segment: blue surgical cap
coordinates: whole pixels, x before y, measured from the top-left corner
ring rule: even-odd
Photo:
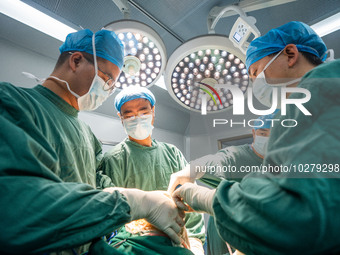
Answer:
[[[132,100],[141,98],[146,99],[151,103],[151,107],[155,106],[156,100],[152,92],[148,89],[144,87],[136,86],[129,86],[121,91],[115,98],[115,102],[114,102],[116,110],[120,112],[122,106],[127,102]]]
[[[248,72],[250,66],[254,63],[263,58],[269,55],[280,51],[285,48],[289,44],[295,44],[298,50],[301,51],[310,53],[318,57],[323,60],[327,57],[324,53],[327,51],[327,47],[323,41],[315,32],[312,28],[305,24],[297,21],[293,21],[288,23],[277,28],[271,30],[266,34],[253,40],[250,44],[247,50],[246,55],[246,65]]]
[[[254,125],[253,129],[255,130],[260,129],[270,129],[272,126],[272,121],[271,121],[279,110],[278,109],[273,112],[273,113],[268,115],[264,115],[258,118],[254,121]]]
[[[120,69],[122,68],[124,61],[124,47],[122,43],[115,33],[111,31],[107,30],[101,30],[95,33],[95,41],[96,55],[109,61],[116,65]],[[59,49],[61,53],[69,51],[75,51],[86,52],[93,55],[92,38],[93,32],[88,29],[84,29],[77,32],[71,33],[67,35],[65,42],[61,45]]]

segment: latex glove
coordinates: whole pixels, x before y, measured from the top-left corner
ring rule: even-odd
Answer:
[[[189,210],[188,206],[184,204],[184,202],[188,204],[192,209],[198,212],[205,212],[211,215],[215,215],[214,214],[212,207],[213,198],[216,190],[214,189],[209,189],[205,187],[196,185],[191,183],[186,183],[177,189],[173,192],[172,196],[176,204],[180,209],[185,210]]]
[[[170,178],[170,180],[168,188],[168,193],[171,194],[172,194],[178,185],[183,185],[183,184],[188,182],[190,183],[194,183],[196,179],[202,178],[205,173],[196,171],[195,170],[190,168],[190,164],[189,164],[182,170],[172,174]]]
[[[185,223],[183,217],[184,219],[184,213],[179,210],[178,209],[172,199],[166,196],[166,191],[148,191],[148,192],[136,189],[114,188],[107,188],[102,191],[111,193],[117,190],[125,196],[130,207],[131,221],[139,219],[144,218],[150,223],[169,236],[175,243],[180,244],[180,239],[178,234],[181,230]]]
[[[200,242],[202,241],[196,238],[189,238],[190,248],[191,252],[195,255],[204,255],[204,251],[202,242]]]

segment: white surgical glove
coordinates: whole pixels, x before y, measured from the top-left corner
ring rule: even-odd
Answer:
[[[175,243],[180,244],[180,239],[178,234],[181,230],[185,223],[183,218],[185,214],[181,214],[173,201],[173,200],[165,195],[167,193],[164,191],[148,191],[148,192],[136,189],[114,188],[107,188],[102,191],[111,193],[117,190],[127,198],[127,201],[130,207],[131,221],[139,219],[144,218],[150,223],[169,236]]]
[[[183,184],[188,182],[190,183],[194,183],[196,179],[202,178],[205,173],[206,172],[200,172],[190,168],[190,164],[189,164],[182,170],[172,174],[170,178],[170,180],[168,188],[168,193],[171,195],[178,185],[183,185]]]
[[[211,215],[215,215],[214,214],[212,207],[213,198],[216,190],[214,189],[209,189],[205,187],[190,183],[186,183],[177,189],[173,192],[172,196],[179,209],[186,210],[190,209],[184,204],[184,202],[188,204],[192,209],[198,212],[205,212]]]

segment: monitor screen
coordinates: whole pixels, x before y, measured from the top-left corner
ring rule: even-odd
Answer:
[[[235,33],[233,37],[237,42],[241,42],[240,41],[242,38],[240,34],[236,32]]]

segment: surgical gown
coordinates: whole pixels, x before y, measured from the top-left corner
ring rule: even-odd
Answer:
[[[121,187],[142,189],[146,191],[159,190],[167,190],[171,174],[184,168],[187,163],[182,153],[173,145],[157,141],[153,139],[151,147],[142,146],[126,138],[126,139],[117,145],[110,151],[105,154],[99,169],[103,171],[103,173],[111,178],[114,185]],[[205,236],[204,222],[202,214],[194,213],[186,214],[186,230],[187,228],[189,238],[199,238],[204,244]]]
[[[259,166],[263,163],[263,159],[256,155],[252,149],[250,144],[243,145],[237,146],[232,146],[222,149],[215,154],[205,156],[191,162],[191,168],[199,167],[206,172],[204,176],[199,180],[215,188],[217,187],[221,180],[225,179],[230,180],[241,181],[244,176],[248,174],[247,170],[255,170],[259,169]],[[235,167],[232,169],[229,167]],[[247,169],[244,167],[250,167]]]
[[[339,151],[340,144],[340,59],[329,63],[322,64],[306,74],[298,86],[310,90],[311,98],[304,106],[313,116],[306,116],[294,105],[287,105],[287,115],[280,117],[281,121],[285,119],[294,119],[299,123],[296,127],[288,128],[275,124],[271,131],[267,154],[264,161],[265,165],[285,166],[289,167],[300,166],[301,173],[287,172],[261,174],[257,173],[248,174],[240,183],[225,180],[219,185],[213,203],[216,224],[220,235],[234,247],[247,254],[339,254],[340,250],[339,232],[340,226],[340,183],[338,167],[340,163]],[[289,99],[305,98],[304,93],[293,93]],[[317,172],[318,165],[312,170],[313,164],[321,164],[321,172]]]
[[[101,147],[99,142],[88,127],[77,118],[78,111],[48,89],[40,85],[30,89],[16,87],[8,83],[0,83],[0,215],[1,223],[0,246],[0,253],[12,253],[17,254],[50,252],[74,248],[91,241],[93,238],[102,236],[112,231],[130,220],[129,207],[124,196],[117,192],[110,194],[95,189],[96,177],[96,168],[100,159]]]
[[[245,171],[241,172],[242,167],[245,166],[253,167],[254,170],[263,163],[263,159],[255,154],[249,143],[244,145],[236,146],[231,146],[223,149],[212,155],[208,155],[192,162],[193,168],[197,165],[201,167],[215,166],[215,168],[206,168],[207,173],[199,180],[215,188],[216,188],[221,181],[225,179],[239,181],[248,173]],[[207,255],[219,255],[227,253],[228,249],[224,240],[219,235],[215,225],[214,218],[210,215],[207,228]],[[234,165],[237,172],[229,171],[225,168],[226,171],[211,171],[223,168],[216,168],[216,166],[226,167]]]

